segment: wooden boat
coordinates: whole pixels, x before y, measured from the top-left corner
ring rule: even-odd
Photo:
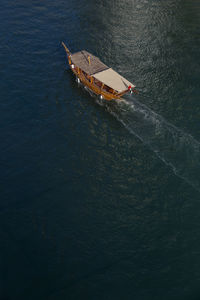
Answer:
[[[64,43],[62,41],[62,44],[66,51],[69,65],[72,71],[75,75],[78,82],[80,82],[98,96],[102,99],[109,100],[115,99],[119,99],[125,94],[129,92],[136,92],[134,85],[112,69],[99,60],[99,58],[95,56],[84,50],[80,51],[76,53],[72,54]]]

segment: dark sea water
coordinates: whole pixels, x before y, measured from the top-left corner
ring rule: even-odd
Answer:
[[[0,182],[0,300],[62,300],[133,300],[195,300],[200,299],[200,103],[199,99],[200,85],[200,0],[84,0],[10,1],[1,0],[0,21],[1,34],[0,39],[0,135],[1,139],[0,152],[1,163]],[[63,40],[72,52],[85,49],[97,56],[137,86],[140,95],[128,95],[120,102],[100,102],[78,85],[66,64],[66,54],[61,44]]]

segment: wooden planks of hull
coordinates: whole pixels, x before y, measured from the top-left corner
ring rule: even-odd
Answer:
[[[109,67],[108,67],[103,63],[96,57],[84,50],[76,53],[72,55],[69,50],[62,41],[62,44],[66,51],[69,65],[72,71],[82,84],[88,88],[94,93],[102,98],[106,100],[119,99],[133,88],[133,90],[135,86]]]

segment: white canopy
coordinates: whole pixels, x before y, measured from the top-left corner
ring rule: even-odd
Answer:
[[[110,87],[118,92],[121,92],[128,89],[129,85],[130,86],[133,88],[135,87],[133,84],[120,75],[111,68],[108,69],[94,74],[93,73],[93,77]]]

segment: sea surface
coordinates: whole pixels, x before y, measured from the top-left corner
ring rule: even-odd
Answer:
[[[200,300],[200,80],[200,0],[48,0],[44,1],[34,0],[1,0],[0,19],[0,229],[0,300],[189,300]],[[63,40],[73,53],[85,48],[137,86],[139,95],[127,95],[120,101],[107,102],[98,100],[76,82],[66,63],[66,54],[61,44]]]

